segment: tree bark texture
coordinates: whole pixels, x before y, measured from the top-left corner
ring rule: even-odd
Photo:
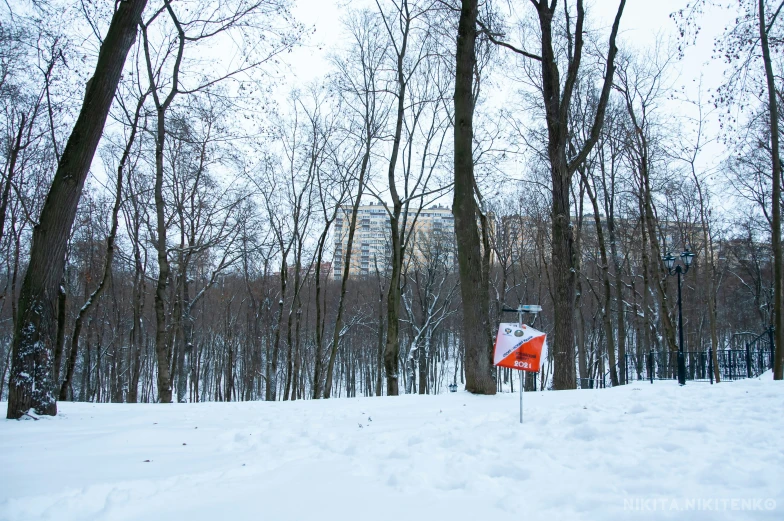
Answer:
[[[553,387],[557,390],[576,388],[575,367],[574,309],[577,275],[574,264],[575,249],[571,220],[570,189],[574,172],[586,159],[599,137],[615,70],[616,38],[625,2],[621,0],[611,31],[604,80],[590,134],[579,152],[569,161],[566,153],[569,135],[569,110],[580,67],[583,43],[584,8],[582,0],[577,0],[576,5],[577,14],[574,31],[574,40],[566,73],[562,86],[557,57],[554,48],[553,22],[557,2],[534,2],[540,23],[542,49],[541,54],[542,88],[548,135],[548,147],[547,152],[550,163],[552,190],[552,276],[554,307],[554,338],[552,343],[554,356]]]
[[[784,328],[782,322],[782,260],[781,237],[781,210],[780,206],[781,192],[781,167],[779,141],[777,94],[769,47],[767,25],[765,11],[765,0],[758,0],[758,6],[760,38],[767,84],[772,163],[772,191],[771,195],[772,203],[772,245],[774,265],[773,269],[774,297],[774,317],[775,339],[774,380],[784,380]]]
[[[492,348],[489,317],[489,294],[483,290],[488,286],[482,279],[483,271],[477,215],[473,157],[473,77],[476,57],[475,52],[478,5],[477,0],[463,0],[458,28],[456,55],[456,70],[454,100],[454,173],[455,179],[453,205],[463,312],[463,342],[465,353],[466,391],[479,394],[495,394],[496,387],[492,361]]]
[[[55,415],[57,411],[50,354],[54,346],[56,334],[56,306],[58,290],[64,268],[66,247],[84,184],[106,121],[128,52],[135,40],[137,28],[147,0],[127,0],[118,4],[100,51],[94,75],[89,83],[82,108],[64,150],[37,224],[34,228],[29,262],[20,293],[17,321],[13,341],[12,370],[9,381],[9,397],[7,415],[9,419],[19,418],[32,408],[39,414]]]

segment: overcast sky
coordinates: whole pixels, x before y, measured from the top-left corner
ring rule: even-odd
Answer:
[[[290,61],[294,73],[299,80],[304,82],[324,75],[328,71],[327,54],[341,36],[341,16],[349,3],[345,0],[295,0],[294,15],[307,26],[315,28],[315,34],[310,38],[307,46],[292,53]],[[675,23],[669,18],[669,14],[685,6],[688,0],[627,0],[621,24],[621,42],[640,48],[652,46],[657,37],[675,39],[677,35]],[[705,14],[701,19],[702,32],[696,46],[688,49],[684,61],[676,66],[681,76],[680,82],[686,86],[703,76],[704,86],[714,86],[721,78],[721,64],[706,65],[710,61],[713,37],[718,34],[730,18],[727,12],[719,11]],[[618,6],[618,0],[588,0],[590,25],[610,27]],[[510,0],[515,7],[520,10],[533,8],[527,0]],[[349,2],[353,6],[365,4],[373,5],[372,1],[365,0]]]
[[[307,26],[315,28],[315,32],[306,45],[292,52],[287,59],[292,68],[291,74],[281,87],[287,91],[291,88],[322,77],[329,71],[328,54],[342,38],[341,17],[349,4],[353,7],[367,5],[375,9],[374,0],[295,0],[294,15]],[[699,19],[701,32],[695,46],[687,46],[684,58],[673,65],[670,72],[672,85],[675,89],[685,88],[690,99],[696,99],[700,84],[703,91],[703,100],[708,100],[708,89],[717,87],[722,81],[724,64],[711,60],[713,41],[732,18],[728,11],[718,10],[706,13]],[[688,0],[627,0],[621,23],[619,47],[623,50],[652,48],[658,39],[677,43],[677,27],[670,14],[686,6]],[[595,28],[605,27],[607,36],[618,6],[618,0],[586,0],[589,26]],[[717,141],[710,144],[698,160],[698,167],[704,171],[713,171],[726,152]],[[693,106],[668,100],[665,111],[680,113],[693,112]],[[504,98],[510,93],[500,90],[488,95],[490,104],[497,106],[505,102]],[[509,0],[510,4],[520,13],[533,8],[528,0]],[[707,124],[707,132],[718,135],[718,125],[715,120]],[[517,168],[504,168],[506,175],[512,178],[518,177]]]

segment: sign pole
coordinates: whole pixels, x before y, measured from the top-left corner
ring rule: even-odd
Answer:
[[[520,422],[522,425],[523,421],[523,371],[518,371],[520,378]]]
[[[523,424],[523,381],[524,383],[523,375],[523,371],[518,371],[519,375],[520,383],[519,387],[520,389],[520,424]],[[518,321],[519,327],[523,328],[523,317],[524,309],[522,305],[519,305],[518,310]]]

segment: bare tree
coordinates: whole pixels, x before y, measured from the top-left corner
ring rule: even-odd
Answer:
[[[267,39],[267,30],[257,22],[259,18],[279,16],[285,9],[285,4],[274,0],[244,0],[233,5],[220,3],[216,6],[196,6],[192,9],[186,6],[175,9],[170,0],[163,0],[163,5],[141,24],[146,70],[156,114],[155,182],[154,195],[156,211],[156,243],[158,266],[158,277],[155,294],[156,332],[156,346],[159,401],[169,403],[172,398],[171,368],[168,359],[166,294],[171,271],[168,257],[166,203],[164,196],[164,154],[167,133],[166,116],[177,96],[202,92],[221,82],[235,79],[267,62],[294,43],[285,33],[267,47],[251,42],[248,51],[240,62],[217,72],[199,76],[197,80],[188,82],[182,71],[187,59],[185,52],[187,46],[196,49],[206,41],[218,39],[231,32],[252,29],[258,30],[257,40]],[[171,25],[162,29],[163,37],[159,48],[154,47],[153,30],[156,20],[165,25],[167,17]]]
[[[640,220],[644,228],[643,239],[648,247],[643,251],[644,289],[652,288],[656,298],[654,304],[657,310],[648,325],[652,326],[656,318],[661,321],[664,339],[674,361],[677,352],[676,333],[671,316],[666,291],[666,274],[661,260],[664,252],[661,237],[657,227],[658,220],[655,209],[652,180],[655,173],[655,161],[662,159],[657,145],[656,120],[655,108],[657,99],[664,95],[662,83],[664,79],[664,64],[655,60],[638,61],[626,60],[619,68],[616,88],[621,94],[627,111],[629,126],[626,150],[627,157],[637,178],[640,207]]]
[[[475,103],[473,78],[476,66],[476,53],[478,2],[474,0],[463,0],[460,15],[457,34],[454,101],[454,186],[453,209],[463,308],[463,338],[465,352],[466,390],[481,394],[494,394],[496,387],[493,377],[488,298],[488,281],[483,278],[484,273],[480,239],[477,224],[480,213],[476,203],[473,149],[473,120]]]
[[[65,249],[85,180],[102,132],[120,77],[128,51],[133,44],[147,0],[130,0],[118,4],[100,51],[94,74],[88,84],[82,109],[60,159],[57,170],[33,236],[29,263],[21,290],[17,323],[14,338],[7,418],[18,419],[32,408],[41,414],[55,415],[57,410],[53,390],[54,382],[49,354],[56,339],[55,306],[65,260]]]
[[[576,0],[576,14],[572,13],[566,1],[563,7],[566,40],[563,44],[567,68],[565,78],[561,80],[559,62],[564,58],[558,55],[558,31],[554,32],[553,24],[558,14],[557,1],[531,0],[539,21],[541,52],[540,56],[500,40],[503,35],[494,32],[492,27],[483,27],[484,33],[494,42],[528,60],[538,61],[541,66],[541,94],[546,116],[547,138],[547,156],[550,166],[552,186],[552,261],[554,290],[555,338],[552,345],[556,360],[553,381],[555,389],[575,389],[574,310],[576,280],[574,240],[572,229],[570,193],[573,175],[583,162],[587,159],[599,137],[613,81],[617,48],[615,43],[625,2],[621,0],[613,23],[609,40],[604,77],[590,132],[579,148],[569,149],[569,116],[574,90],[580,74],[584,42],[585,8],[582,0]],[[572,29],[572,16],[576,17]]]
[[[784,2],[772,2],[773,8],[767,9],[772,3],[765,0],[745,0],[728,4],[737,10],[737,16],[734,21],[715,42],[718,53],[730,66],[726,83],[719,89],[715,102],[725,106],[746,106],[748,94],[754,96],[763,92],[766,99],[759,100],[766,110],[772,183],[771,198],[771,241],[773,253],[773,321],[776,350],[773,377],[777,380],[784,379],[784,278],[784,255],[781,244],[781,169],[779,122],[779,97],[771,52],[781,41],[780,16]],[[700,24],[697,19],[706,9],[724,5],[720,0],[699,0],[674,13],[681,35],[695,39],[700,30]]]
[[[404,259],[418,216],[425,204],[425,198],[442,191],[444,187],[434,187],[435,175],[441,158],[448,119],[444,104],[446,84],[446,72],[434,55],[434,34],[429,30],[428,17],[433,6],[431,2],[416,3],[402,0],[387,10],[377,1],[378,11],[392,51],[390,55],[394,77],[389,79],[394,108],[391,112],[392,140],[387,170],[386,188],[391,204],[375,189],[374,194],[387,211],[390,227],[390,278],[387,296],[387,330],[384,358],[388,395],[393,396],[399,394],[398,359],[400,351],[399,324],[401,309],[403,270]],[[397,184],[402,180],[402,188]]]
[[[357,58],[353,64],[342,63],[336,58],[339,74],[336,80],[346,107],[350,109],[351,117],[350,131],[355,143],[356,157],[360,160],[349,162],[353,165],[351,177],[356,178],[356,193],[352,193],[351,213],[344,212],[343,219],[348,221],[346,251],[335,252],[335,270],[341,269],[341,282],[324,389],[324,398],[331,397],[334,367],[340,341],[344,332],[344,321],[345,297],[351,269],[351,263],[358,211],[368,180],[372,150],[378,140],[386,115],[381,96],[381,83],[380,72],[386,60],[388,50],[381,31],[370,12],[360,11],[350,18],[348,28],[351,35],[351,54]]]
[[[74,324],[69,354],[66,366],[66,373],[59,391],[59,400],[63,401],[67,399],[67,392],[71,385],[78,351],[79,339],[84,318],[102,295],[105,290],[112,271],[112,265],[115,253],[115,244],[119,221],[119,214],[123,199],[123,175],[128,165],[142,118],[142,111],[147,93],[142,93],[138,100],[133,114],[127,114],[129,127],[129,134],[116,169],[115,198],[112,208],[110,230],[106,240],[106,249],[103,274],[99,283],[79,310]],[[59,375],[60,360],[55,356],[55,375]]]
[[[412,336],[405,360],[407,373],[407,393],[415,392],[417,387],[420,394],[427,394],[427,361],[432,350],[433,340],[444,321],[457,311],[452,305],[459,284],[451,269],[455,260],[451,244],[452,240],[445,230],[434,229],[417,232],[417,238],[411,254],[411,267],[406,271],[410,282],[407,285],[408,291],[403,293],[402,300],[412,331]],[[415,380],[418,366],[418,386]]]

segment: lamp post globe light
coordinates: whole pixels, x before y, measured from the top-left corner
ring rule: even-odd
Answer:
[[[678,295],[677,306],[678,304],[678,321],[679,337],[678,360],[677,359],[678,380],[680,385],[685,385],[686,379],[682,315],[682,304],[681,275],[687,273],[690,267],[695,254],[687,246],[680,256],[682,264],[675,265],[676,258],[670,253],[662,257],[669,275],[677,275]]]

